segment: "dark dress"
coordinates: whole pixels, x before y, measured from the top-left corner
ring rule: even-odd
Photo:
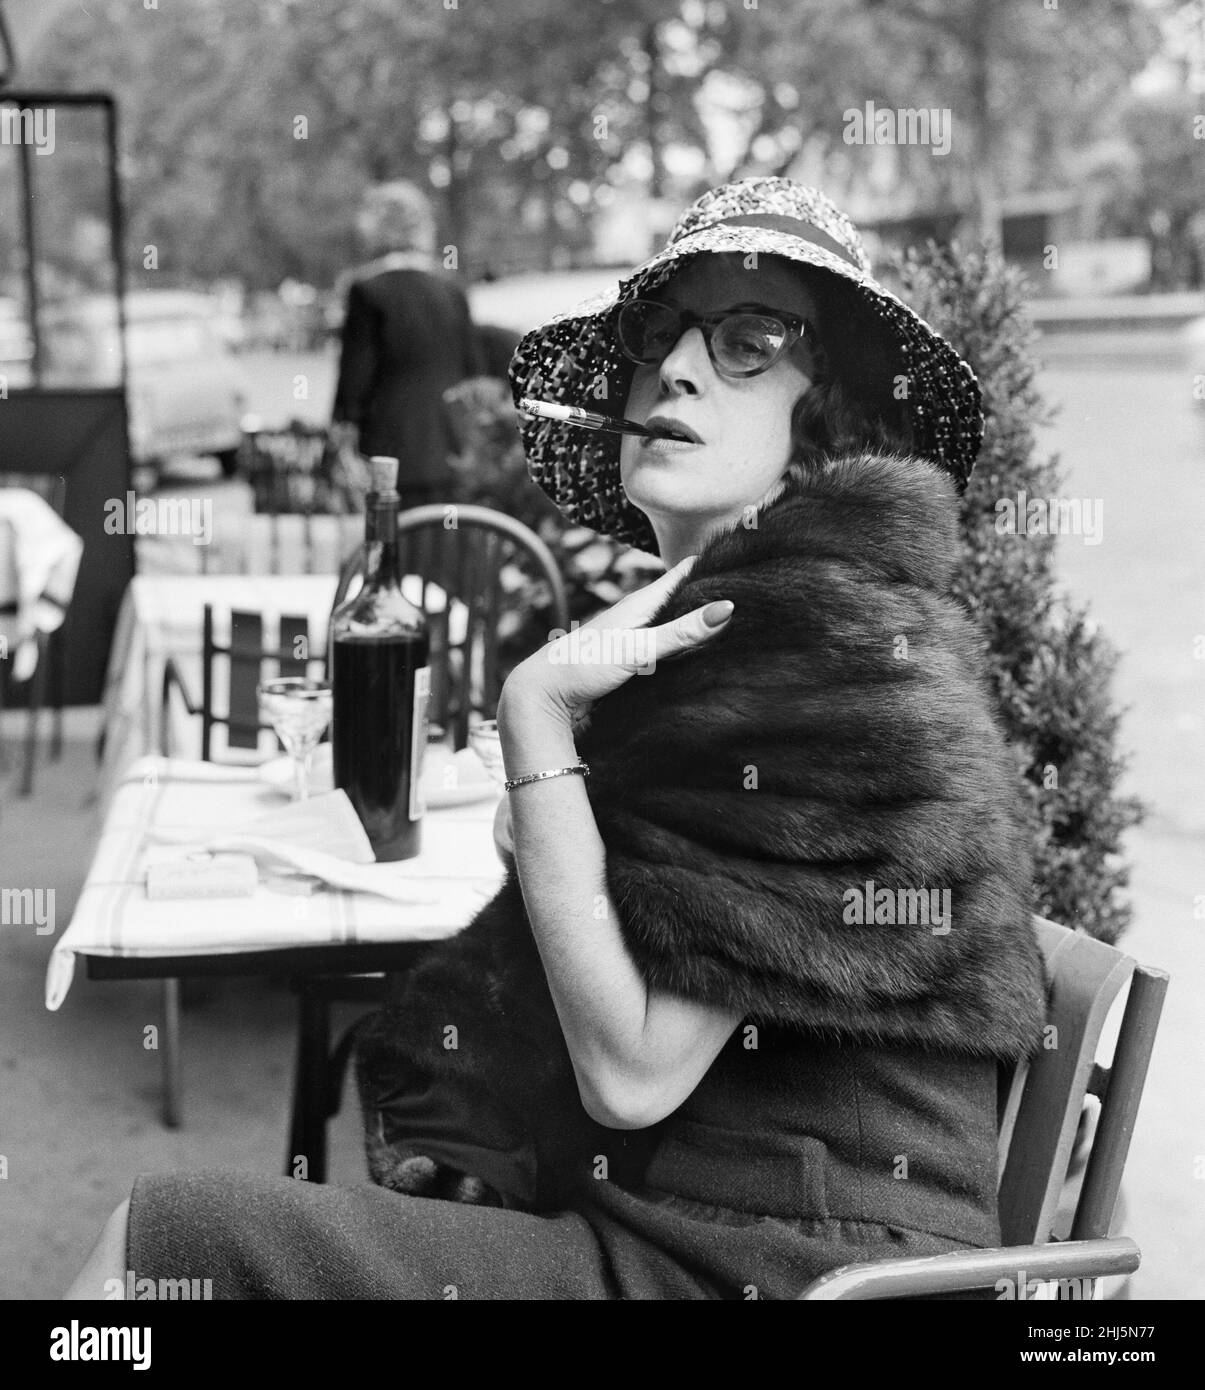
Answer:
[[[452,475],[447,460],[453,444],[443,398],[444,390],[479,372],[483,358],[464,293],[450,275],[411,267],[364,274],[353,280],[348,291],[339,370],[332,416],[336,422],[352,422],[360,428],[360,453],[395,456],[400,460],[399,489],[406,507],[451,497]]]
[[[899,1049],[872,1049],[810,1041],[799,1034],[761,1028],[753,1048],[744,1027],[738,1029],[691,1098],[665,1122],[643,1185],[624,1188],[602,1176],[587,1182],[569,1209],[548,1216],[410,1197],[376,1187],[329,1187],[231,1172],[144,1176],[135,1183],[129,1216],[128,1265],[137,1277],[210,1278],[218,1299],[712,1299],[791,1298],[822,1272],[848,1262],[929,1254],[999,1243],[995,1211],[995,1063]]]

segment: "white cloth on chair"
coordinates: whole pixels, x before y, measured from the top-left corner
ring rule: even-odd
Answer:
[[[15,649],[11,654],[14,680],[25,681],[32,675],[37,663],[37,634],[54,632],[63,622],[72,597],[83,549],[83,542],[39,495],[25,488],[0,488],[0,608],[16,603]]]

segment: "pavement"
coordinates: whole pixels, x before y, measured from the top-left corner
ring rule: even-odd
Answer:
[[[1063,414],[1044,438],[1062,453],[1067,474],[1063,495],[1101,499],[1105,539],[1097,546],[1069,536],[1060,543],[1060,573],[1124,654],[1115,685],[1128,710],[1122,739],[1133,755],[1126,785],[1149,801],[1152,814],[1128,840],[1135,922],[1121,944],[1140,960],[1171,971],[1172,985],[1125,1177],[1127,1228],[1145,1254],[1130,1291],[1134,1298],[1198,1299],[1205,1296],[1205,1128],[1199,1071],[1205,1037],[1205,925],[1197,908],[1205,902],[1205,703],[1203,696],[1205,630],[1205,409],[1192,404],[1192,373],[1205,369],[1169,341],[1162,356],[1119,352],[1080,362],[1051,348],[1041,384]],[[139,1172],[222,1167],[261,1173],[283,1172],[295,1021],[294,998],[281,980],[212,981],[192,990],[183,1018],[184,1112],[182,1128],[170,1132],[159,1123],[158,1054],[144,1047],[144,1028],[159,1021],[157,984],[76,981],[61,1011],[51,1015],[42,1005],[46,961],[55,938],[26,928],[0,927],[0,1300],[55,1298],[71,1280],[105,1219]],[[92,791],[97,710],[72,710],[61,762],[39,761],[34,797],[16,798],[13,766],[0,774],[0,882],[53,886],[57,931],[65,928],[99,833]],[[350,1094],[331,1134],[331,1181],[366,1182],[354,1099]],[[291,393],[297,362],[279,358],[253,365],[265,417]],[[231,518],[250,504],[240,484],[205,483],[203,470],[170,486],[212,486],[217,505]],[[331,361],[316,358],[303,364],[314,376],[310,418],[320,418]],[[21,716],[9,713],[0,727],[0,749],[12,749]]]

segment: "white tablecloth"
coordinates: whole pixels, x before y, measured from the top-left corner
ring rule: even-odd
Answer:
[[[269,889],[261,884],[253,897],[156,901],[146,898],[145,867],[155,831],[195,830],[198,836],[230,832],[284,804],[281,793],[265,784],[254,770],[150,757],[136,761],[123,777],[106,816],[101,838],[71,923],[51,955],[46,982],[46,1007],[57,1010],[70,989],[76,954],[152,957],[234,953],[310,945],[337,945],[442,939],[462,929],[499,887],[505,874],[491,834],[498,797],[492,786],[481,800],[426,812],[422,832],[422,852],[416,858],[379,868],[419,884],[435,901],[419,905],[402,904],[374,894],[323,888],[307,898]]]

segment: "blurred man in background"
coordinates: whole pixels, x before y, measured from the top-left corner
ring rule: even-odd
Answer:
[[[362,455],[385,454],[400,459],[399,486],[404,507],[451,499],[454,490],[448,456],[453,446],[443,399],[444,390],[478,373],[483,364],[466,297],[454,278],[436,264],[436,222],[428,199],[413,183],[398,181],[371,187],[366,194],[357,226],[372,260],[349,273],[339,372],[332,415],[334,423]]]

